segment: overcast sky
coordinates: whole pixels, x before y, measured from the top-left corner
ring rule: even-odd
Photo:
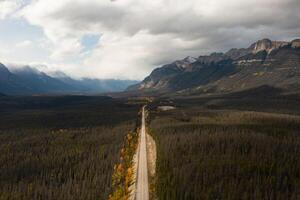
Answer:
[[[47,71],[61,70],[73,76],[78,77],[113,78],[128,79],[143,79],[154,68],[163,64],[188,56],[197,56],[217,51],[224,51],[234,47],[247,47],[253,42],[259,39],[268,38],[275,40],[291,40],[295,38],[300,38],[300,0],[164,0],[0,0],[0,62],[9,63],[32,64],[42,70]]]

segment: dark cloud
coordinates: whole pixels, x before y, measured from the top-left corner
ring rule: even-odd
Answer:
[[[187,1],[179,0],[146,0],[142,1],[134,0],[105,1],[93,0],[62,0],[55,4],[50,0],[41,0],[28,7],[25,16],[30,22],[43,28],[50,38],[55,38],[58,34],[62,38],[71,36],[78,39],[87,33],[101,34],[105,36],[100,41],[99,49],[92,53],[92,57],[86,59],[86,63],[93,64],[103,71],[108,62],[113,62],[112,66],[117,67],[128,61],[128,67],[132,66],[132,70],[140,70],[144,74],[148,73],[148,69],[172,60],[189,55],[195,56],[215,51],[225,51],[233,47],[246,47],[256,40],[267,37],[276,40],[289,40],[300,36],[300,0],[266,0],[262,1],[254,0],[243,1],[239,0],[191,0]],[[47,2],[54,6],[48,10]],[[110,54],[116,54],[115,58],[111,60]],[[58,29],[64,27],[60,32]],[[127,69],[129,74],[131,69]]]

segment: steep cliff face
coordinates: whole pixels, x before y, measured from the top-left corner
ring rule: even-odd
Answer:
[[[291,43],[291,47],[294,48],[300,48],[300,39],[295,39],[297,40],[293,40]]]
[[[156,69],[141,83],[129,88],[129,90],[156,91],[172,92],[190,90],[206,93],[209,92],[224,92],[239,91],[264,85],[268,85],[281,88],[290,89],[300,88],[300,40],[295,40],[291,42],[272,41],[268,39],[263,39],[254,43],[248,48],[236,49],[232,49],[225,53],[213,53],[208,56],[201,56],[192,59],[188,58],[166,65]]]
[[[282,89],[288,91],[300,92],[299,90],[300,86],[300,49],[296,49],[289,47],[285,47],[274,50],[268,54],[266,51],[261,51],[255,54],[249,54],[239,59],[232,62],[232,63],[238,71],[229,76],[221,78],[218,82],[213,82],[208,85],[203,86],[203,88],[211,88],[212,86],[219,92],[227,92],[240,91],[258,87],[266,85],[273,87]]]
[[[290,45],[291,43],[283,41],[272,41],[269,39],[262,39],[252,44],[247,48],[243,48],[239,49],[235,48],[230,50],[226,53],[224,54],[226,55],[232,59],[235,60],[246,55],[251,53],[255,54],[262,51],[266,51],[268,53],[272,52],[274,50]],[[294,43],[295,47],[297,45],[297,41],[295,41]]]
[[[261,51],[267,51],[269,53],[274,50],[285,46],[289,45],[289,42],[279,41],[272,41],[269,39],[264,39],[257,41],[258,42],[252,44],[249,48],[251,51],[252,49],[252,53],[257,53]]]

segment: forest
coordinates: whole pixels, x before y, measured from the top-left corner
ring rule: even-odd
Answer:
[[[0,99],[0,114],[1,118],[0,127],[0,199],[6,200],[39,200],[51,199],[59,200],[94,199],[107,200],[112,190],[112,176],[115,164],[119,162],[121,149],[126,138],[127,133],[136,129],[136,121],[140,105],[129,104],[123,99],[116,100],[106,97],[62,96],[60,97],[4,97]]]
[[[146,101],[142,99],[77,96],[55,96],[9,97],[0,97],[0,200],[39,200],[50,199],[60,200],[83,199],[90,200],[125,199],[129,197],[129,187],[132,182],[132,157],[137,147],[138,129],[140,122],[139,112],[142,105],[148,102],[149,117],[147,119],[147,129],[156,141],[157,151],[156,176],[152,184],[155,199],[170,200],[195,200],[202,199],[213,200],[217,199],[236,200],[264,199],[293,200],[300,199],[300,122],[298,97],[265,99],[233,97],[175,98],[159,98]],[[176,109],[163,111],[157,108],[162,105],[171,105]]]
[[[194,99],[192,104],[187,101],[181,100],[176,109],[168,111],[158,111],[154,105],[151,109],[151,118],[148,122],[150,131],[157,143],[158,149],[156,193],[158,199],[170,200],[179,199],[183,200],[204,199],[210,200],[221,199],[231,200],[250,199],[262,200],[266,199],[295,200],[300,199],[300,124],[300,116],[289,114],[280,114],[273,112],[243,111],[239,106],[239,109],[209,109]]]

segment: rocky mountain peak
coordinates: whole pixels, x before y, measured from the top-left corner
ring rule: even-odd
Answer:
[[[283,47],[289,44],[289,42],[281,41],[271,41],[271,40],[266,38],[258,41],[252,44],[249,48],[252,52],[253,53],[257,53],[261,51],[267,51],[269,54],[272,50],[277,49]]]
[[[191,63],[189,64],[194,63],[198,61],[196,58],[189,56],[183,59],[184,63],[185,62]]]
[[[250,50],[251,49],[253,53],[256,53],[260,51],[267,50],[271,49],[272,47],[272,41],[269,39],[264,39],[260,40],[254,43],[250,46]]]
[[[300,39],[296,39],[291,42],[291,47],[294,48],[300,48]]]

